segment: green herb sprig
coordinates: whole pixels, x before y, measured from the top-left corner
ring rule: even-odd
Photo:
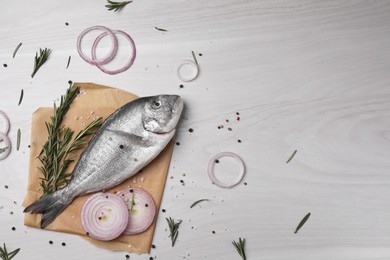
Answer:
[[[133,1],[126,1],[118,2],[107,0],[107,4],[104,6],[110,11],[114,10],[112,11],[116,12],[119,11],[124,8],[127,4],[131,3]]]
[[[2,147],[4,148],[0,148],[0,154],[6,151],[9,147]]]
[[[70,106],[80,89],[69,87],[65,95],[61,97],[60,104],[58,107],[54,103],[54,114],[51,118],[51,122],[45,122],[48,134],[48,139],[44,145],[38,157],[42,165],[38,169],[42,175],[41,181],[40,185],[44,194],[49,194],[64,186],[69,181],[70,173],[66,173],[68,166],[75,160],[75,152],[85,146],[88,142],[87,137],[92,135],[95,131],[102,123],[102,118],[98,118],[90,123],[73,138],[74,132],[70,128],[62,126],[62,121]]]
[[[19,107],[23,99],[24,94],[24,90],[22,88],[20,94],[18,105]]]
[[[192,55],[195,63],[198,67],[199,65],[197,59],[195,55],[194,51],[192,51]]]
[[[11,252],[8,252],[6,246],[4,242],[3,245],[3,249],[0,245],[0,258],[4,260],[11,260],[20,250],[20,248],[17,249]]]
[[[204,201],[209,201],[209,199],[201,199],[197,201],[195,201],[195,202],[191,204],[190,208],[192,208],[198,204]]]
[[[300,222],[296,228],[295,233],[294,231],[295,235],[306,222],[309,218],[311,214],[310,211]]]
[[[49,57],[51,53],[51,50],[47,48],[43,49],[40,48],[39,52],[39,56],[37,51],[36,54],[34,61],[34,68],[32,73],[31,75],[32,79],[34,76],[40,68],[47,60]]]
[[[174,247],[176,241],[179,233],[179,230],[178,232],[179,227],[182,222],[182,220],[178,220],[176,223],[175,220],[170,217],[168,218],[166,218],[170,232],[169,238],[170,236],[172,244],[171,242],[172,247]]]
[[[17,131],[17,139],[16,150],[18,151],[20,147],[21,137],[21,131],[19,128]]]
[[[68,69],[69,65],[70,65],[71,57],[70,55],[68,58],[66,69]]]
[[[243,239],[242,240],[240,236],[238,243],[234,240],[233,239],[232,243],[236,249],[238,253],[242,258],[242,260],[246,260],[245,249],[245,238]]]

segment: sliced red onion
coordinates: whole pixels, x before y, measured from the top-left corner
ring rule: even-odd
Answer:
[[[4,142],[5,146],[0,148],[7,148],[1,153],[0,154],[0,160],[2,160],[6,158],[9,154],[11,150],[11,143],[9,137],[5,134],[0,132],[0,143],[3,142]]]
[[[137,234],[143,232],[148,229],[151,224],[153,223],[156,212],[156,207],[154,201],[152,197],[149,193],[144,190],[140,188],[129,188],[118,192],[117,194],[126,204],[128,208],[129,212],[129,219],[128,224],[123,234],[128,235],[132,235]]]
[[[117,52],[118,46],[118,42],[116,37],[112,31],[108,28],[103,26],[96,25],[98,26],[93,26],[86,29],[78,36],[77,43],[77,50],[81,58],[87,62],[93,65],[102,65],[107,63],[111,61],[115,56]],[[91,57],[93,58],[92,59],[88,57],[82,52],[81,48],[81,44],[82,38],[89,32],[93,30],[102,30],[106,33],[105,34],[110,36],[112,43],[112,48],[110,52],[104,57],[101,59],[96,59],[96,55]]]
[[[121,198],[114,194],[108,193],[97,193],[93,195],[86,201],[81,210],[81,224],[87,235],[98,240],[108,241],[116,238],[121,235],[127,226],[129,213],[126,205]]]
[[[208,164],[208,176],[212,183],[222,188],[229,188],[233,187],[241,182],[244,176],[245,172],[245,166],[244,162],[241,157],[240,158],[237,154],[230,152],[222,152],[213,156],[210,160]],[[215,176],[214,171],[214,166],[217,160],[223,157],[231,157],[236,159],[240,165],[240,168],[239,173],[235,180],[231,183],[225,183],[221,181]]]
[[[8,135],[10,127],[10,124],[8,116],[1,110],[0,111],[0,115],[3,116],[3,117],[5,121],[5,129],[4,131],[0,131],[1,132],[5,134],[6,135]]]
[[[177,78],[181,80],[181,81],[188,82],[193,80],[196,79],[199,73],[199,66],[194,62],[190,60],[183,60],[177,64],[176,73]],[[188,71],[184,71],[185,68],[189,68],[191,70],[189,74],[188,75]]]
[[[102,63],[99,63],[95,64],[101,71],[108,74],[113,75],[123,72],[129,69],[132,65],[133,64],[136,57],[136,49],[135,44],[132,38],[126,32],[119,30],[113,30],[112,32],[115,34],[120,34],[122,35],[128,40],[133,51],[133,55],[132,56],[126,64],[122,67],[116,70],[109,70],[105,68],[104,68]],[[106,31],[96,38],[93,44],[91,54],[92,52],[92,59],[96,61],[96,49],[99,42],[102,38],[108,35]]]

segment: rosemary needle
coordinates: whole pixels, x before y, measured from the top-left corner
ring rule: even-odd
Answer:
[[[71,58],[71,57],[70,55],[68,58],[68,60],[66,68],[67,70],[70,64]]]
[[[23,99],[24,94],[24,90],[22,89],[21,88],[20,96],[18,104],[18,107],[20,105]]]
[[[40,48],[39,52],[39,56],[37,51],[36,54],[34,61],[34,68],[32,73],[31,75],[32,79],[34,76],[40,68],[47,60],[49,57],[51,53],[51,50],[47,48],[43,49]]]
[[[3,249],[0,245],[0,258],[4,260],[11,260],[20,250],[20,248],[17,249],[11,252],[8,252],[6,246],[4,242],[3,245]]]
[[[194,51],[192,51],[192,55],[195,63],[197,64],[195,65],[199,65],[195,55]]]
[[[245,249],[245,237],[244,239],[240,239],[242,238],[240,237],[238,242],[237,242],[233,240],[232,243],[236,249],[239,255],[241,256],[243,260],[246,260]]]
[[[127,4],[131,3],[133,1],[128,1],[118,2],[107,0],[107,4],[104,6],[110,11],[114,10],[112,11],[116,12],[119,11],[124,8]]]
[[[17,131],[17,143],[16,147],[17,151],[18,151],[20,147],[21,135],[21,131],[19,128]]]
[[[15,56],[20,47],[21,47],[22,43],[19,43],[16,47],[13,53],[13,58],[15,58]]]
[[[293,233],[297,233],[300,229],[306,222],[309,218],[311,214],[310,211],[300,222],[296,228],[295,232]]]
[[[154,28],[159,31],[168,32],[168,30],[162,28],[156,27]]]
[[[287,163],[289,163],[294,157],[297,152],[297,150],[295,150],[290,156],[286,162]]]
[[[209,199],[201,199],[197,201],[196,201],[192,204],[191,204],[190,208],[192,208],[201,202],[205,201],[209,201]]]

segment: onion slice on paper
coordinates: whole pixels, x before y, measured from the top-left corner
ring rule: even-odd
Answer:
[[[2,160],[6,158],[9,154],[11,150],[11,143],[9,137],[5,134],[0,132],[0,143],[4,142],[5,146],[1,147],[2,149],[7,148],[1,153],[0,154],[0,160]]]
[[[86,201],[81,210],[81,224],[87,235],[98,240],[108,241],[116,238],[121,235],[127,226],[129,213],[126,205],[121,198],[114,194],[101,192],[93,195]]]
[[[156,207],[154,201],[152,197],[149,193],[144,190],[140,188],[131,187],[124,190],[119,191],[117,194],[127,205],[129,212],[129,218],[128,225],[122,234],[128,235],[132,235],[137,234],[143,232],[148,229],[153,222],[156,212]]]
[[[132,57],[130,57],[129,61],[122,67],[118,69],[114,70],[109,70],[103,67],[104,64],[100,63],[96,63],[95,65],[103,72],[112,75],[114,75],[125,71],[131,67],[136,57],[136,49],[135,44],[133,40],[130,35],[123,31],[119,30],[112,30],[112,33],[117,34],[119,34],[125,37],[129,42],[133,53]],[[102,38],[108,35],[108,33],[104,32],[96,38],[93,44],[91,54],[92,52],[92,59],[96,61],[96,49],[99,42]]]
[[[233,187],[241,182],[244,176],[245,172],[245,166],[244,162],[241,157],[240,158],[237,154],[230,152],[220,152],[212,157],[209,162],[208,165],[208,170],[207,168],[209,178],[213,184],[214,184],[222,188],[229,188]],[[223,157],[231,157],[237,160],[237,161],[240,165],[239,173],[235,180],[231,183],[225,183],[221,181],[215,176],[214,171],[215,161]]]
[[[116,37],[112,31],[108,28],[103,26],[96,25],[98,26],[93,26],[86,29],[78,36],[77,43],[77,50],[81,58],[87,62],[93,65],[102,65],[107,63],[111,61],[115,56],[117,52],[118,48],[118,41]],[[107,35],[109,35],[112,42],[112,46],[111,50],[106,56],[101,59],[96,59],[96,56],[91,58],[87,57],[82,51],[81,46],[82,38],[88,33],[93,30],[102,30]]]
[[[0,111],[0,115],[4,118],[5,122],[5,129],[4,131],[0,131],[1,132],[5,134],[6,135],[8,135],[10,127],[10,124],[8,116],[1,110]]]

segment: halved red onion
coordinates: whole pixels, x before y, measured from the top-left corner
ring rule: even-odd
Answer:
[[[0,111],[0,115],[4,118],[5,122],[5,129],[4,131],[0,131],[1,132],[5,134],[6,135],[8,135],[10,127],[10,124],[8,116],[1,110]]]
[[[87,62],[93,65],[102,65],[107,63],[111,61],[115,56],[117,52],[118,46],[118,42],[116,37],[112,31],[108,28],[103,26],[96,25],[98,26],[93,26],[86,29],[78,36],[77,43],[77,50],[81,58]],[[101,30],[105,32],[105,34],[110,36],[112,43],[112,48],[111,50],[106,56],[101,59],[96,59],[96,55],[94,58],[92,55],[92,59],[88,57],[82,52],[81,47],[82,38],[89,32],[93,30]]]
[[[230,152],[220,152],[212,157],[209,162],[208,165],[208,176],[212,183],[222,188],[229,188],[233,187],[241,182],[244,176],[245,172],[245,166],[244,162],[241,157],[240,158],[237,154]],[[236,178],[232,183],[225,183],[221,181],[215,176],[214,171],[214,166],[217,160],[223,157],[231,157],[236,159],[240,165],[239,173]]]
[[[93,195],[86,201],[81,210],[81,224],[87,235],[98,240],[108,241],[116,238],[122,234],[128,223],[129,212],[126,205],[121,198],[114,194],[101,192]]]
[[[156,212],[156,207],[154,201],[152,197],[149,193],[144,190],[140,188],[134,188],[130,187],[130,188],[120,191],[117,194],[126,204],[129,211],[129,219],[128,224],[123,234],[128,235],[132,235],[137,234],[143,232],[148,229],[153,222]]]
[[[136,57],[136,49],[135,44],[133,40],[130,35],[123,31],[119,30],[112,30],[112,33],[116,34],[120,34],[122,35],[128,40],[133,51],[133,55],[132,56],[126,64],[122,67],[116,70],[109,70],[105,68],[104,68],[102,63],[96,63],[95,65],[103,72],[112,75],[114,75],[125,71],[131,67]],[[99,42],[102,38],[108,35],[108,33],[104,32],[96,38],[93,44],[91,54],[92,52],[92,59],[96,61],[96,49]]]
[[[7,148],[1,153],[0,154],[0,160],[2,160],[6,158],[9,154],[11,150],[11,143],[9,137],[5,134],[0,132],[0,143],[4,142],[5,145],[2,147],[0,148]]]

